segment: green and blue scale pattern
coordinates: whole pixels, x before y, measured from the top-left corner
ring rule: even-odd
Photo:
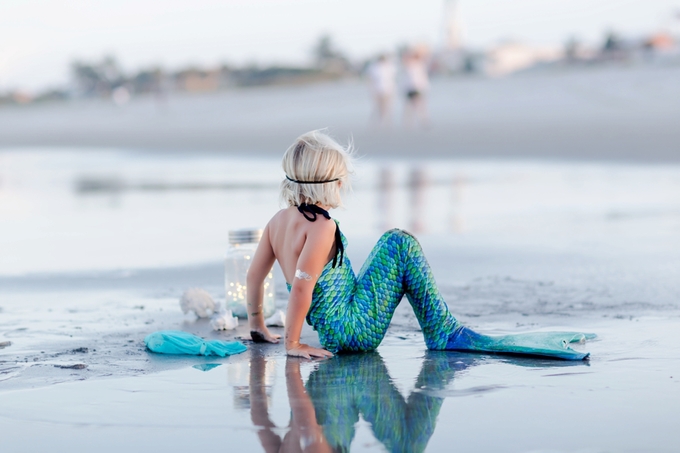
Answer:
[[[456,320],[440,293],[429,265],[418,241],[408,232],[394,228],[384,234],[373,249],[357,276],[353,271],[350,261],[346,256],[335,268],[330,261],[324,268],[315,286],[307,321],[317,332],[323,347],[334,353],[369,351],[375,350],[383,340],[396,308],[404,296],[409,300],[422,331],[427,348],[431,350],[450,350],[529,355],[569,360],[581,360],[589,358],[589,354],[572,349],[569,345],[573,343],[581,343],[596,336],[575,332],[544,332],[497,336],[482,335],[464,326]],[[343,245],[347,248],[346,238],[341,234]]]

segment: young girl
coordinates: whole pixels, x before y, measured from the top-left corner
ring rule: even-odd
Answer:
[[[395,229],[383,234],[356,277],[345,253],[346,241],[337,222],[331,219],[328,210],[342,205],[341,190],[348,190],[351,164],[349,152],[328,136],[318,131],[312,131],[299,137],[284,154],[282,166],[286,176],[281,185],[281,199],[289,206],[274,215],[266,227],[250,266],[247,279],[248,318],[253,341],[278,343],[280,336],[271,333],[264,324],[263,309],[263,282],[275,262],[279,262],[290,293],[286,317],[285,344],[287,355],[325,358],[342,351],[368,351],[376,349],[384,337],[395,309],[405,295],[409,301],[421,326],[427,347],[432,350],[456,350],[537,355],[572,360],[587,359],[589,354],[572,350],[568,345],[595,336],[576,333],[539,333],[499,336],[481,335],[463,326],[453,317],[439,292],[428,263],[416,238],[402,230]],[[323,350],[299,342],[304,318],[318,332]]]

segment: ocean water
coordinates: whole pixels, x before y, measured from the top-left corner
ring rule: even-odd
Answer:
[[[395,227],[407,229],[419,236],[442,287],[460,304],[472,298],[471,310],[499,303],[489,288],[502,288],[506,293],[550,300],[553,293],[566,301],[587,297],[579,306],[582,311],[626,303],[674,308],[679,289],[676,277],[680,247],[680,169],[679,165],[514,161],[422,160],[359,160],[351,192],[345,197],[346,207],[333,212],[350,241],[350,257],[359,266],[382,231]],[[278,185],[284,176],[277,158],[240,158],[211,154],[157,154],[109,150],[76,151],[45,149],[39,150],[6,150],[0,154],[0,279],[5,290],[36,284],[36,279],[53,284],[84,276],[115,276],[124,283],[159,271],[204,266],[218,269],[227,247],[229,229],[262,227],[279,208]],[[586,281],[596,288],[584,295]]]
[[[220,260],[226,248],[228,229],[263,226],[279,207],[278,185],[284,176],[277,158],[238,158],[227,155],[192,153],[160,154],[114,150],[12,149],[0,151],[0,249],[0,276],[182,266]],[[470,245],[536,245],[581,252],[598,248],[605,252],[656,252],[677,249],[680,224],[680,164],[648,164],[511,161],[368,159],[358,161],[352,192],[346,196],[346,208],[333,212],[350,238],[369,239],[392,227],[406,228],[427,240]]]

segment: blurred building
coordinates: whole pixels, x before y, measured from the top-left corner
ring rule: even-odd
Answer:
[[[484,72],[491,76],[501,76],[505,75],[534,66],[540,63],[556,62],[564,57],[564,51],[559,48],[536,47],[517,42],[506,42],[491,49],[486,53],[484,63]]]
[[[472,62],[472,56],[464,47],[462,33],[462,24],[459,12],[458,4],[458,0],[445,0],[444,5],[442,19],[442,42],[440,47],[432,56],[432,68],[433,72],[438,73],[452,74],[464,72],[472,72],[476,69]]]
[[[211,92],[220,90],[228,86],[229,82],[229,69],[224,67],[214,69],[206,70],[191,68],[179,71],[174,74],[175,88],[180,91],[189,92]]]
[[[652,35],[645,40],[644,44],[645,48],[661,52],[672,51],[676,49],[676,42],[674,38],[669,33],[665,32],[661,32]]]

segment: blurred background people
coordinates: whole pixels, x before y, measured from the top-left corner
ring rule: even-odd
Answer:
[[[393,101],[396,89],[396,69],[394,64],[390,57],[386,54],[381,54],[376,60],[369,64],[367,71],[370,83],[372,95],[374,100],[374,111],[373,116],[374,120],[378,126],[391,126]]]
[[[427,49],[423,46],[419,46],[405,51],[402,57],[403,70],[404,76],[403,83],[405,96],[406,96],[403,115],[403,122],[405,127],[418,126],[426,127],[429,126],[429,118],[428,114],[426,96],[430,86],[428,71],[428,54]]]

